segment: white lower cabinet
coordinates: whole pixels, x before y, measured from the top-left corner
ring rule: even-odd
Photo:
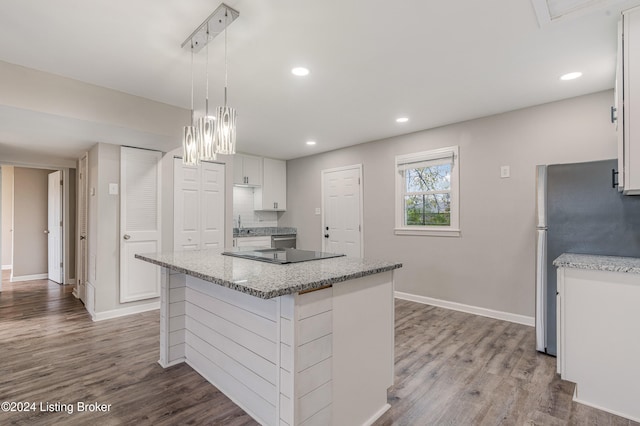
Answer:
[[[258,237],[239,237],[234,239],[234,247],[271,247],[271,236],[260,236]]]
[[[640,274],[566,268],[558,268],[558,370],[562,378],[577,383],[573,400],[640,422],[640,369],[638,365],[640,358]]]

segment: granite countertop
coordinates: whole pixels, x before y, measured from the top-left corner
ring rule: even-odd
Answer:
[[[342,257],[287,264],[274,264],[222,255],[222,250],[204,250],[200,251],[179,251],[170,253],[136,254],[136,258],[205,280],[226,287],[261,298],[266,299],[313,289],[365,276],[393,270],[402,267],[402,263],[350,257]]]
[[[640,274],[640,258],[596,255],[564,253],[553,261],[553,265],[557,267],[605,271],[631,273]]]
[[[239,229],[237,228],[233,228],[233,237],[236,238],[264,236],[279,235],[284,235],[297,234],[297,229],[292,227],[248,227]]]

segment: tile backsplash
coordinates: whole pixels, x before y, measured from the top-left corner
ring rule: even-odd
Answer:
[[[238,227],[238,217],[240,217],[242,227],[278,227],[278,212],[258,211],[253,211],[254,203],[253,188],[239,187],[233,186],[233,228]]]

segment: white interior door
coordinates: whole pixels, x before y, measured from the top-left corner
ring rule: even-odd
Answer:
[[[62,239],[62,172],[59,171],[48,174],[48,229],[45,231],[48,235],[48,279],[57,283],[63,283],[63,270]]]
[[[322,171],[323,251],[346,254],[348,256],[363,257],[362,242],[362,165],[356,165],[347,167]]]
[[[200,179],[201,172],[199,166],[190,166],[182,164],[182,159],[178,158],[174,158],[174,250],[197,250],[201,248],[200,235]]]
[[[217,248],[224,248],[224,224],[225,202],[225,165],[216,163],[204,162],[201,165],[201,232],[202,249]]]
[[[160,293],[160,267],[134,258],[136,253],[152,253],[161,251],[160,192],[161,188],[160,175],[160,160],[162,156],[161,152],[125,147],[121,147],[121,174],[120,178],[121,186],[120,210],[121,214],[120,229],[120,303],[159,297]]]
[[[77,269],[76,274],[77,278],[76,289],[76,295],[86,306],[86,287],[88,266],[87,245],[88,202],[87,164],[88,158],[86,154],[79,160],[78,175],[78,202],[77,227],[78,231],[77,252]]]

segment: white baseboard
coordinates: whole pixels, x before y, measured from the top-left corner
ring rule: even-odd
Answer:
[[[396,298],[439,307],[443,308],[477,315],[497,319],[534,327],[535,325],[535,318],[527,316],[500,311],[479,307],[438,299],[401,292],[395,290],[395,296]]]
[[[49,274],[46,273],[42,274],[27,275],[19,276],[12,276],[10,280],[10,282],[18,282],[36,280],[44,280],[48,279],[48,275]]]
[[[69,279],[67,283],[64,285],[74,285],[76,284],[76,280],[75,278],[73,279]]]
[[[186,361],[186,358],[182,357],[172,361],[166,364],[164,364],[159,360],[158,359],[158,364],[163,368],[169,368],[169,367],[183,363]]]
[[[634,422],[640,422],[640,418],[636,418],[625,413],[620,412],[606,408],[588,401],[583,401],[577,397],[578,389],[579,384],[576,384],[575,389],[574,387],[573,401],[590,407],[610,413],[614,415],[628,419]]]
[[[92,317],[93,321],[99,321],[116,318],[120,317],[159,309],[160,307],[160,301],[139,305],[126,307],[102,312],[98,312],[92,313]]]
[[[10,270],[12,269],[12,265],[2,265],[2,270]]]
[[[374,424],[386,411],[388,411],[391,406],[387,403],[382,407],[369,419],[363,423],[363,426],[370,426]]]

